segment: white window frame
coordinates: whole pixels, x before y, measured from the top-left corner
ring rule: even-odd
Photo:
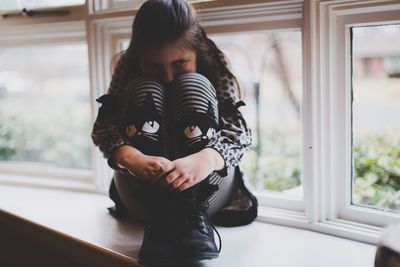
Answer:
[[[352,89],[351,80],[351,48],[350,31],[352,26],[380,25],[387,24],[400,23],[400,3],[392,5],[379,6],[373,8],[373,16],[371,16],[371,10],[369,5],[358,5],[349,7],[337,6],[331,8],[335,10],[330,13],[330,21],[336,21],[336,23],[328,26],[330,30],[329,42],[332,46],[329,55],[331,64],[329,67],[331,70],[329,80],[329,93],[332,97],[331,104],[331,109],[326,109],[321,112],[329,115],[329,120],[331,127],[329,130],[330,142],[332,145],[332,150],[329,158],[331,169],[330,175],[335,189],[333,196],[334,208],[333,206],[331,217],[336,217],[364,223],[368,223],[380,226],[398,222],[400,218],[399,214],[374,210],[369,208],[352,205],[351,200],[352,191],[350,185],[352,182],[352,130],[351,115],[352,111],[351,104],[351,93]]]
[[[119,12],[134,11],[138,9],[145,1],[146,0],[92,0],[94,1],[89,1],[89,10],[90,14],[103,14]],[[216,1],[214,0],[188,0],[188,2],[193,3],[203,2]]]
[[[140,5],[145,1],[139,0],[133,0],[129,1],[119,0],[93,0],[95,1],[90,1],[89,6],[90,15],[91,14],[98,14],[116,12],[130,10],[134,10],[140,7]]]
[[[70,11],[70,15],[61,17],[52,17],[52,19],[41,17],[26,18],[28,17],[2,19],[0,22],[0,47],[34,46],[45,44],[64,44],[81,42],[86,43],[86,23],[84,19],[84,6],[74,6],[64,8]],[[95,192],[96,188],[93,170],[86,170],[67,168],[38,166],[38,164],[6,162],[0,162],[0,182],[4,184],[36,186],[56,188],[67,188],[71,190]]]
[[[352,160],[351,131],[351,82],[350,27],[357,25],[375,25],[390,22],[399,21],[400,4],[395,1],[312,1],[306,5],[305,14],[305,64],[306,68],[305,77],[306,90],[309,107],[309,114],[311,131],[308,159],[313,159],[314,165],[311,169],[312,173],[309,190],[310,194],[306,205],[308,217],[312,224],[311,228],[332,234],[365,242],[376,244],[382,227],[392,223],[400,223],[400,215],[351,205]]]

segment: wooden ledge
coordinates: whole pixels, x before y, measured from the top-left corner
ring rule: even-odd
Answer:
[[[106,195],[24,187],[0,185],[0,266],[12,267],[17,266],[55,266],[59,267],[108,266],[142,266],[137,263],[137,257],[143,237],[143,225],[132,222],[119,221],[109,215],[107,209],[113,204]],[[250,266],[255,267],[273,266],[286,267],[373,267],[376,246],[366,244],[315,232],[259,222],[255,222],[247,226],[231,228],[218,227],[222,240],[222,251],[218,259],[200,263],[195,266],[212,267]]]
[[[117,267],[130,266],[142,266],[133,259],[109,249],[104,248],[42,225],[41,225],[0,209],[0,234],[1,238],[0,245],[2,255],[0,259],[1,266],[38,266],[35,264],[40,264],[40,266],[57,266],[61,267],[82,266]]]

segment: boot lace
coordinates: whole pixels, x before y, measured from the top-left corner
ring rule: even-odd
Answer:
[[[206,211],[206,207],[195,199],[189,199],[186,203],[186,217],[186,225],[191,229],[198,229],[204,232],[207,232],[207,228],[206,223],[208,220],[208,216]],[[219,247],[218,252],[220,252],[222,248],[222,241],[221,237],[219,233],[213,224],[209,222],[209,224],[213,230],[214,230],[218,237],[219,243]]]

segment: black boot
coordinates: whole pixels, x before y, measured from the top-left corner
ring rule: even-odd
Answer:
[[[135,194],[135,199],[139,199],[145,207],[146,216],[146,220],[142,245],[139,252],[139,263],[149,266],[175,266],[177,255],[176,247],[177,249],[176,231],[172,221],[171,212],[172,203],[174,203],[173,195],[161,189],[153,188],[151,186]]]
[[[206,199],[217,189],[210,184],[206,184],[201,187],[197,186],[195,188],[191,188],[181,193],[181,194],[178,198],[178,207],[179,209],[177,219],[178,217],[178,248],[179,258],[184,261],[194,261],[217,258],[219,256],[220,248],[218,250],[214,238],[214,229],[218,235],[220,245],[221,247],[221,240],[219,234],[210,222],[206,210]]]

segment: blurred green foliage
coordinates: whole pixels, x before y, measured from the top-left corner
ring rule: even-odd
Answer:
[[[267,131],[263,130],[263,137],[262,142],[260,145],[260,157],[257,156],[257,146],[256,137],[250,151],[246,152],[243,164],[244,170],[253,188],[277,191],[282,191],[296,187],[301,185],[301,173],[300,169],[301,163],[301,145],[298,139],[298,134],[285,132],[283,129],[275,128]],[[259,167],[257,171],[257,163]],[[289,134],[291,137],[287,138]]]
[[[357,205],[369,206],[384,210],[400,210],[400,138],[395,135],[382,134],[380,135],[363,135],[356,140],[354,147],[354,164],[353,203]],[[260,157],[257,159],[257,153],[256,144],[247,152],[243,162],[244,171],[252,187],[259,190],[263,189],[277,191],[281,192],[301,185],[301,147],[299,141],[298,135],[277,129],[265,131]],[[259,161],[259,168],[257,171],[257,161]]]
[[[369,135],[355,140],[354,149],[354,174],[353,193],[354,191],[353,203],[356,204],[371,206],[382,209],[400,210],[400,137],[392,134],[381,134],[379,135]]]
[[[32,162],[67,168],[87,169],[91,169],[91,158],[90,121],[88,117],[87,104],[81,103],[68,104],[68,102],[56,101],[49,103],[44,107],[42,103],[29,102],[25,100],[15,101],[0,100],[0,160],[4,161],[21,162]]]

